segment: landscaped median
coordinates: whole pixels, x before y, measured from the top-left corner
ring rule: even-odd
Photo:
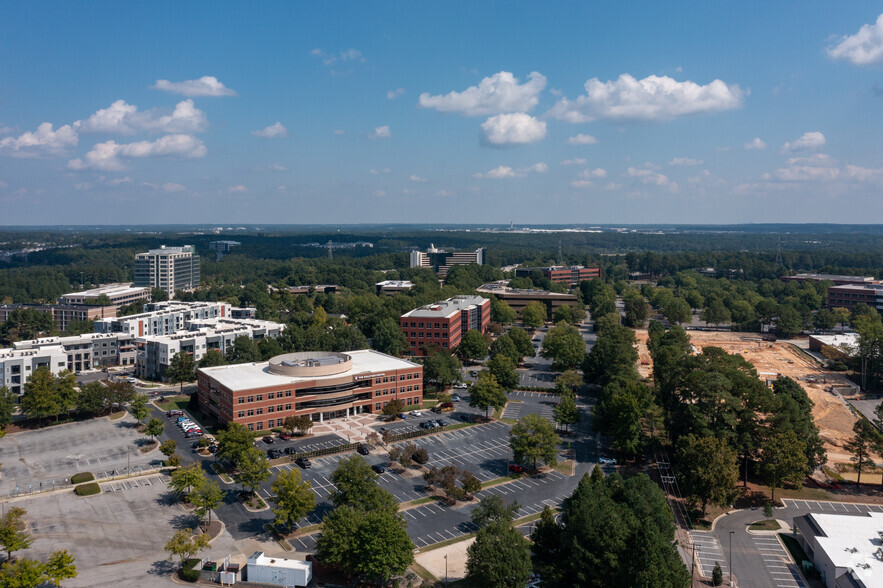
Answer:
[[[82,497],[94,495],[101,493],[101,488],[97,482],[90,482],[75,486],[74,491],[76,495]]]

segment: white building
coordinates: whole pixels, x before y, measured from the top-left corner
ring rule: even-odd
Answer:
[[[0,349],[0,386],[5,386],[12,392],[20,396],[24,392],[23,385],[38,368],[47,366],[53,374],[57,375],[67,368],[67,356],[63,348],[59,344],[36,349]]]
[[[135,287],[130,284],[124,283],[117,283],[103,285],[95,288],[63,295],[56,300],[60,304],[69,304],[84,305],[95,304],[95,300],[102,295],[107,296],[116,308],[117,310],[121,307],[142,300],[146,302],[150,300],[150,288],[146,287]]]
[[[164,245],[157,249],[135,255],[135,286],[155,288],[161,288],[171,295],[177,290],[191,290],[197,288],[200,283],[200,257],[196,254],[195,247],[191,245],[186,245],[182,247],[168,247]]]
[[[48,337],[12,343],[15,350],[34,350],[57,346],[61,346],[67,357],[66,369],[73,372],[92,369],[99,367],[122,365],[135,365],[136,358],[134,337],[126,333],[91,333],[79,335],[62,337]]]
[[[246,580],[251,583],[258,583],[273,584],[283,586],[292,586],[303,587],[308,585],[312,578],[312,562],[275,557],[268,557],[262,552],[255,552],[248,558],[245,572]]]
[[[145,304],[145,312],[128,316],[96,320],[94,326],[96,332],[105,333],[127,333],[137,337],[172,334],[187,328],[190,321],[214,318],[223,318],[231,316],[232,309],[230,303],[220,302],[189,302],[168,301],[164,302]]]
[[[864,516],[812,513],[794,518],[794,527],[799,543],[822,576],[822,580],[828,588],[883,588],[883,512],[868,512]]]

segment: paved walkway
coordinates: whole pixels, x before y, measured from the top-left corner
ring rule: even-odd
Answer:
[[[319,423],[315,423],[311,430],[312,435],[334,434],[340,437],[349,443],[353,443],[364,442],[370,433],[375,432],[372,426],[381,424],[377,414],[360,414],[348,417],[329,420]]]

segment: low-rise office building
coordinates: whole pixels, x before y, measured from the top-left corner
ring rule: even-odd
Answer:
[[[823,582],[829,588],[862,588],[883,587],[883,512],[868,512],[863,516],[822,513],[812,513],[794,518],[793,523],[796,538],[806,554],[820,574]]]
[[[504,282],[496,282],[482,285],[477,292],[496,296],[500,300],[504,301],[520,315],[529,302],[535,301],[545,305],[549,320],[554,314],[555,310],[561,306],[568,305],[577,305],[579,301],[578,297],[572,294],[552,292],[541,290],[511,288]]]
[[[529,268],[517,268],[515,271],[515,277],[521,277],[530,278],[534,271],[539,271],[546,278],[555,283],[570,287],[578,285],[580,281],[590,280],[601,277],[601,268],[595,267],[587,267],[577,265],[573,266],[556,266]]]
[[[828,303],[828,308],[836,308],[840,307],[852,310],[856,304],[862,303],[883,312],[883,285],[877,284],[862,285],[860,284],[843,284],[829,287],[827,291]]]
[[[95,288],[63,295],[56,300],[60,305],[96,305],[99,296],[106,296],[117,310],[121,307],[140,301],[149,302],[150,298],[150,289],[146,287],[135,287],[130,284],[118,283],[103,285]]]
[[[14,394],[21,396],[24,392],[24,385],[35,371],[44,366],[56,375],[67,369],[67,356],[63,348],[59,344],[36,349],[0,349],[0,386],[5,386]]]
[[[224,256],[228,254],[235,248],[240,246],[241,242],[229,240],[221,240],[217,241],[211,241],[208,248],[216,254],[216,260],[221,260]]]
[[[266,430],[282,426],[286,417],[306,415],[316,422],[363,413],[379,413],[390,400],[400,399],[409,407],[422,404],[422,366],[372,350],[359,350],[344,353],[326,352],[306,352],[281,355],[264,362],[211,367],[198,370],[198,398],[201,411],[220,423],[235,422],[243,424],[250,430]]]
[[[811,281],[830,281],[837,285],[855,284],[862,285],[874,285],[881,282],[873,277],[861,276],[856,276],[810,273],[801,273],[791,276],[781,276],[779,280],[786,281],[794,281],[798,282]]]
[[[410,311],[400,317],[400,325],[410,348],[408,354],[414,356],[427,356],[427,348],[437,347],[443,349],[455,349],[459,344],[464,334],[469,330],[477,330],[484,334],[490,321],[490,300],[479,296],[460,295]]]
[[[46,313],[52,316],[57,331],[67,331],[73,321],[95,321],[116,316],[116,306],[99,306],[68,304],[54,304],[50,305],[32,304],[5,304],[0,306],[0,322],[6,322],[15,310],[27,309]]]
[[[390,296],[409,291],[414,285],[412,282],[399,280],[385,280],[375,284],[377,295],[384,294]]]
[[[474,251],[460,252],[452,252],[437,248],[432,243],[426,252],[415,250],[410,252],[410,268],[421,267],[430,268],[437,272],[440,277],[444,278],[452,266],[456,265],[465,265],[473,263],[480,265],[484,265],[484,256],[485,252],[484,248],[480,248]]]

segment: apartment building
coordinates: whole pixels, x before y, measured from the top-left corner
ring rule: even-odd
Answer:
[[[414,250],[410,252],[410,267],[424,267],[432,269],[437,272],[440,277],[444,278],[452,266],[456,265],[466,265],[472,263],[480,265],[484,265],[484,260],[485,248],[480,248],[474,251],[466,252],[451,252],[437,248],[432,243],[429,249],[425,252]]]
[[[83,291],[66,294],[56,299],[59,305],[95,305],[98,298],[103,295],[111,301],[116,310],[123,306],[141,301],[148,302],[150,298],[150,287],[135,287],[130,284],[117,283],[104,285]]]
[[[541,272],[544,277],[555,283],[570,287],[578,285],[580,281],[589,280],[601,277],[601,268],[595,267],[586,267],[579,265],[572,266],[560,266],[517,268],[515,271],[515,277],[521,277],[530,278],[535,271]]]
[[[168,247],[164,245],[159,248],[135,255],[135,280],[134,285],[138,287],[161,288],[172,296],[176,290],[191,290],[197,288],[200,283],[200,257],[196,254],[195,247],[191,245],[186,245],[182,247]]]
[[[53,374],[57,375],[66,369],[67,363],[67,357],[64,350],[61,346],[56,345],[37,349],[0,349],[0,386],[5,386],[14,394],[21,396],[24,392],[24,385],[33,373],[41,367],[48,367]]]
[[[102,367],[122,365],[136,365],[136,348],[133,335],[123,333],[106,334],[102,333],[90,333],[80,335],[61,337],[48,337],[12,343],[15,350],[38,350],[58,346],[62,348],[67,358],[66,370],[77,372]]]
[[[172,334],[185,329],[191,321],[215,318],[223,318],[232,316],[232,308],[229,303],[221,302],[193,302],[165,301],[145,304],[143,312],[138,314],[94,321],[95,332],[102,333],[128,333],[137,337],[154,336]]]
[[[399,280],[385,280],[375,284],[377,296],[383,294],[389,296],[391,296],[409,291],[414,285],[412,282]]]
[[[460,295],[452,298],[415,309],[401,316],[400,324],[409,346],[408,354],[412,356],[427,356],[427,348],[436,347],[443,349],[454,349],[459,345],[463,335],[469,330],[477,330],[482,333],[486,332],[490,317],[490,300],[479,296]]]
[[[325,352],[306,352],[281,355],[265,362],[198,369],[198,399],[201,411],[220,423],[235,422],[257,431],[281,427],[288,416],[308,415],[314,423],[364,413],[379,413],[390,400],[401,399],[407,407],[422,404],[422,366],[372,350],[360,350],[345,353]]]

